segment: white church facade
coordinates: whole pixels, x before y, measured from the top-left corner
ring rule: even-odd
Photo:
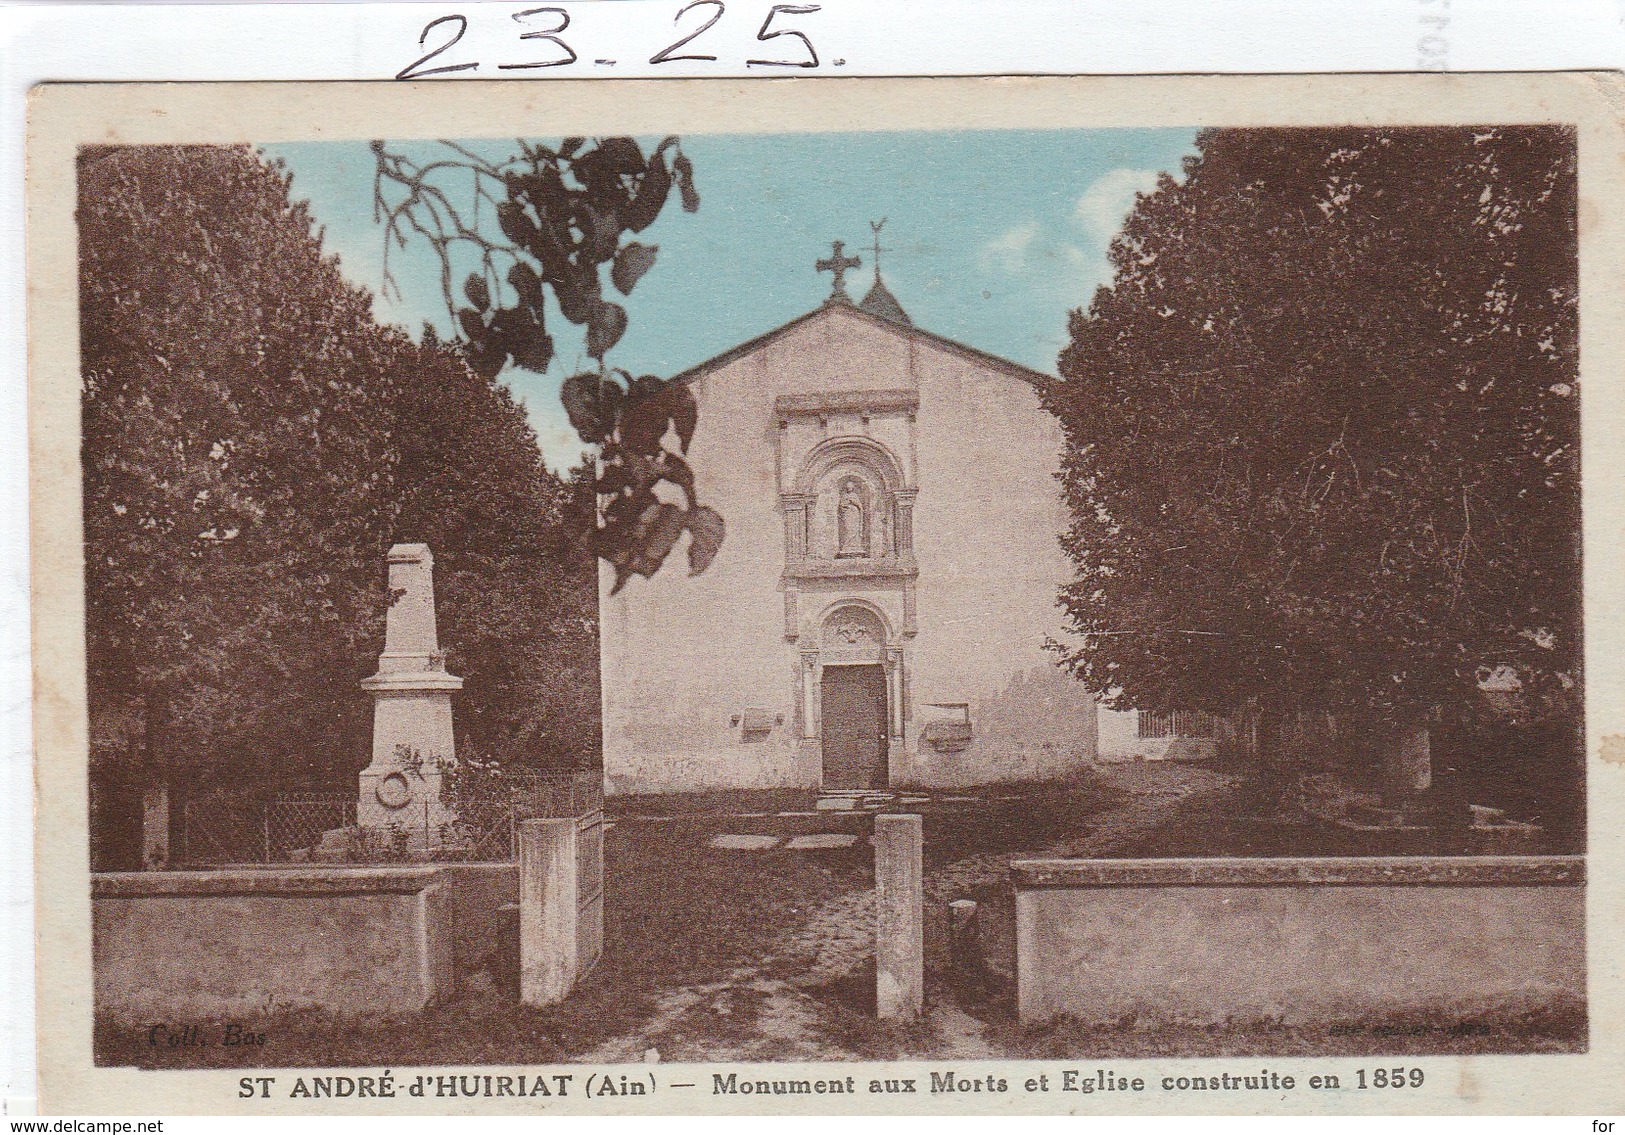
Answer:
[[[1056,592],[1073,574],[1057,540],[1067,520],[1055,475],[1062,439],[1059,426],[1039,402],[1039,373],[915,327],[879,278],[860,304],[847,298],[839,273],[855,263],[836,249],[836,291],[823,306],[678,376],[696,395],[700,421],[687,455],[705,499],[727,522],[726,540],[709,570],[692,578],[674,567],[601,596],[605,777],[609,792],[627,793],[790,787],[856,791],[909,786],[939,788],[1061,776],[1096,759],[1099,714],[1094,696],[1060,669],[1045,642],[1063,634]]]

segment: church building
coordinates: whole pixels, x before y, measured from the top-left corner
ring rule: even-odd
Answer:
[[[693,578],[675,566],[601,597],[605,784],[614,794],[793,787],[848,791],[903,787],[945,788],[1064,775],[1096,756],[1097,706],[1093,695],[1059,668],[1045,641],[1063,634],[1057,589],[1074,575],[1057,541],[1068,520],[1055,476],[1062,440],[1059,424],[1040,405],[1041,374],[916,326],[876,272],[861,303],[848,297],[843,275],[861,264],[838,244],[818,269],[834,273],[834,292],[820,307],[679,375],[696,396],[700,420],[687,455],[704,500],[726,519],[726,539],[712,566]]]

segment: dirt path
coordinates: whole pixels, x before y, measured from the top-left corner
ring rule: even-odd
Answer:
[[[933,999],[922,1022],[878,1028],[863,1005],[865,978],[872,989],[874,900],[872,888],[850,890],[818,905],[801,924],[781,935],[754,963],[738,967],[725,980],[671,989],[657,997],[654,1012],[634,1030],[606,1041],[579,1058],[588,1062],[828,1060],[867,1059],[896,1055],[965,1059],[1006,1055],[988,1038],[988,1022],[943,996]],[[1122,797],[1117,805],[1080,819],[1077,834],[1010,849],[977,853],[927,868],[925,886],[928,912],[954,898],[1006,890],[1009,862],[1023,858],[1084,858],[1108,856],[1169,821],[1182,808],[1214,802],[1234,786],[1231,778],[1198,767],[1136,764],[1111,767],[1102,773],[1103,786]],[[1013,948],[1013,929],[997,918],[983,929],[991,956]]]

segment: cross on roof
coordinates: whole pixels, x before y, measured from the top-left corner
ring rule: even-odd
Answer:
[[[849,269],[855,269],[861,266],[861,261],[857,256],[844,256],[844,242],[836,239],[832,244],[832,256],[815,261],[815,269],[819,272],[830,271],[833,275],[834,283],[832,293],[828,302],[841,301],[850,302],[850,298],[845,290],[844,281],[845,272]]]

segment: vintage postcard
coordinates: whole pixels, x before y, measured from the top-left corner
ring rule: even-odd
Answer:
[[[1625,579],[1617,569],[1625,186],[1616,76],[1480,75],[42,86],[32,100],[29,189],[41,1108],[52,1113],[1534,1113],[1621,1110],[1625,1004],[1619,992]]]

